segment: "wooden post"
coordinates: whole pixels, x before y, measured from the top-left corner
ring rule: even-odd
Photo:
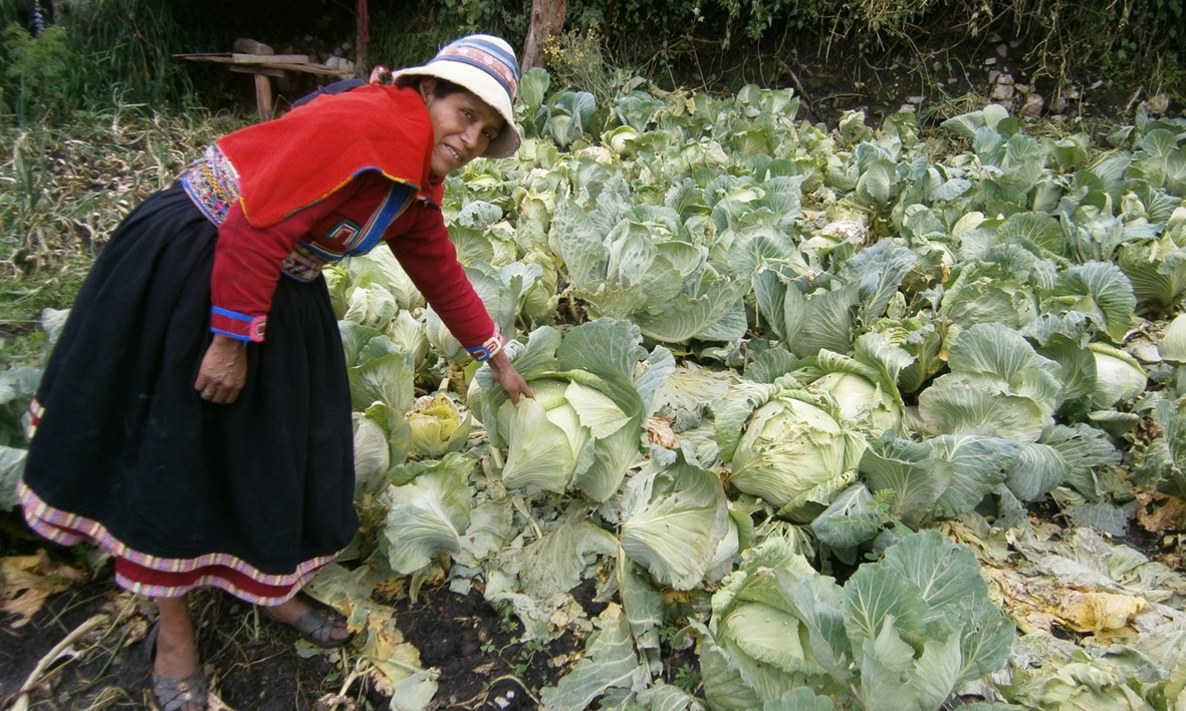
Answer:
[[[273,96],[270,73],[258,72],[253,72],[258,115],[261,120],[270,120],[273,116]],[[235,52],[256,55],[263,57],[274,55],[274,51],[272,47],[249,38],[235,38],[233,45]]]
[[[357,34],[355,68],[355,76],[363,79],[369,75],[368,56],[369,34],[369,21],[368,0],[357,0]]]
[[[257,110],[260,120],[270,120],[273,116],[273,95],[270,76],[262,73],[255,73],[254,77],[256,93]]]

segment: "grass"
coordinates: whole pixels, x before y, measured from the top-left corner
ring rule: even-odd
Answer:
[[[35,365],[43,356],[45,336],[39,327],[44,309],[69,309],[97,253],[128,210],[150,193],[168,184],[200,147],[239,124],[236,120],[202,114],[141,116],[118,109],[103,112],[80,113],[70,125],[32,128],[8,125],[0,129],[0,215],[0,365]]]

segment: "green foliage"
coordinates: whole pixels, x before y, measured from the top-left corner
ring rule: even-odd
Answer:
[[[6,66],[0,79],[0,105],[23,119],[37,114],[48,117],[64,115],[73,105],[75,98],[82,87],[82,77],[77,69],[78,55],[70,46],[68,32],[62,26],[53,26],[46,29],[39,38],[35,38],[15,23],[10,23],[0,35],[0,56],[4,57]]]
[[[14,21],[5,25],[0,37],[0,113],[14,114],[19,125],[63,121],[78,110],[98,110],[128,105],[158,108],[188,95],[188,79],[171,55],[182,50],[182,31],[165,6],[146,0],[96,0],[62,7],[58,20],[36,37]]]

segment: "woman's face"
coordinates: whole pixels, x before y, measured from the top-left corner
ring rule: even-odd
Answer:
[[[491,141],[499,135],[505,122],[499,113],[475,95],[467,91],[454,92],[443,97],[436,97],[433,92],[436,87],[436,79],[428,77],[420,82],[420,90],[425,101],[434,130],[435,143],[431,158],[431,173],[437,177],[442,177],[466,164],[486,151]]]

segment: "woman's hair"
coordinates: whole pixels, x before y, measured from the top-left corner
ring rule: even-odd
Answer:
[[[450,81],[438,77],[427,75],[413,75],[411,76],[397,78],[395,82],[397,85],[410,87],[419,88],[421,82],[427,79],[433,79],[436,83],[433,93],[434,97],[438,98],[444,98],[452,94],[463,92],[469,92],[469,89]]]
[[[462,86],[444,79],[436,78],[436,85],[433,93],[436,98],[440,99],[459,92],[469,92],[469,90]]]

